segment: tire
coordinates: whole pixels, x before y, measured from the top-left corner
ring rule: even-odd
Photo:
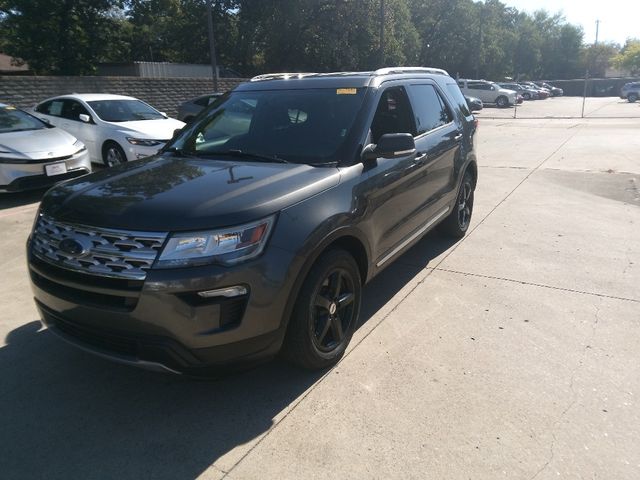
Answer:
[[[475,188],[472,174],[468,170],[464,176],[457,195],[455,205],[452,211],[440,225],[439,229],[441,233],[449,237],[456,238],[462,238],[468,230],[473,210],[474,196],[474,190]]]
[[[127,162],[127,158],[122,148],[115,142],[111,141],[105,143],[102,150],[103,162],[106,167],[111,167],[119,165]]]
[[[503,96],[499,96],[496,100],[496,104],[498,108],[504,108],[508,106],[509,106],[509,101],[507,97]]]
[[[627,98],[628,102],[633,103],[635,103],[638,99],[638,94],[634,93],[630,93]]]
[[[531,100],[531,94],[527,93],[523,93],[523,95],[522,95],[525,101],[526,100]]]
[[[358,323],[360,308],[362,287],[359,269],[352,255],[342,249],[334,249],[324,253],[318,258],[305,279],[295,303],[289,323],[283,346],[282,353],[287,360],[305,369],[314,370],[324,369],[335,365],[343,355]]]

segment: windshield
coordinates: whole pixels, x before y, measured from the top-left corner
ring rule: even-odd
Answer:
[[[89,106],[93,109],[100,119],[109,122],[120,122],[144,120],[164,119],[165,117],[159,112],[145,103],[139,100],[132,100],[125,99],[121,100],[108,100],[92,101],[88,102]]]
[[[10,106],[0,106],[0,133],[4,133],[20,131],[35,130],[48,128],[45,124],[36,118],[22,111]]]
[[[218,154],[240,153],[284,160],[297,163],[319,164],[333,162],[350,131],[355,118],[362,104],[365,92],[364,88],[334,88],[328,89],[253,91],[233,93],[182,135],[171,147],[192,155],[207,156]]]

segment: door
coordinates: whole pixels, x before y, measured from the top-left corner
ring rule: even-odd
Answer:
[[[64,101],[61,99],[56,99],[45,102],[41,104],[36,107],[37,116],[47,121],[52,125],[61,128],[63,122],[62,113]]]
[[[84,143],[90,153],[91,160],[95,162],[101,162],[100,155],[97,155],[96,143],[97,127],[92,116],[82,103],[73,99],[64,99],[62,110],[62,128],[66,130]],[[81,114],[89,116],[90,122],[85,122],[80,119]]]
[[[463,135],[462,125],[457,122],[453,114],[453,110],[446,99],[435,83],[425,81],[410,85],[409,92],[417,129],[417,135],[415,140],[418,159],[423,157],[425,175],[423,205],[424,214],[423,218],[425,222],[442,213],[443,205],[439,201],[455,187],[455,161],[461,146]]]
[[[425,177],[425,166],[421,159],[416,157],[415,152],[406,156],[394,159],[379,158],[364,167],[368,174],[367,183],[370,187],[367,200],[371,225],[372,246],[377,263],[392,253],[423,221],[423,213],[421,209],[424,203]],[[406,89],[400,86],[387,87],[380,95],[376,111],[370,126],[369,143],[376,144],[382,135],[390,133],[409,133],[415,137],[416,132],[414,116]]]

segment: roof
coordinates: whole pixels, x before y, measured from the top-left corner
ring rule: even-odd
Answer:
[[[330,88],[334,87],[345,88],[376,86],[387,80],[412,78],[428,76],[433,77],[441,77],[446,76],[450,78],[445,70],[431,67],[389,67],[373,71],[318,73],[307,72],[287,73],[273,73],[261,75],[252,78],[249,82],[240,85],[236,90],[255,90],[264,88],[265,84],[274,89],[294,88],[298,87],[305,88]]]
[[[71,98],[69,97],[77,98],[86,102],[94,101],[109,100],[137,100],[136,98],[128,96],[118,95],[113,94],[91,93],[73,93],[71,94],[60,95],[52,98],[61,98],[59,97]]]

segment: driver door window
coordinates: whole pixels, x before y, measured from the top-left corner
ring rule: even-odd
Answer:
[[[409,133],[414,137],[416,134],[412,111],[407,94],[403,87],[391,87],[384,91],[380,99],[371,127],[371,142],[377,144],[382,135],[392,133]]]

